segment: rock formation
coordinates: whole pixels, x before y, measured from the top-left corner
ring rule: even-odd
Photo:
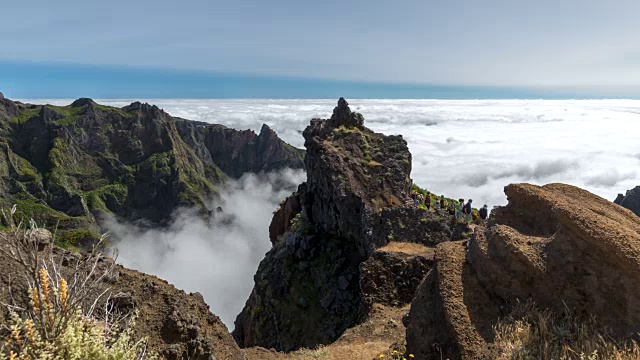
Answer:
[[[366,318],[373,302],[402,306],[409,302],[417,285],[430,266],[432,253],[420,250],[406,253],[380,248],[393,240],[412,243],[419,249],[451,239],[453,233],[449,226],[449,216],[444,213],[430,213],[407,206],[411,189],[411,155],[402,136],[386,136],[364,128],[362,115],[351,112],[346,101],[341,98],[330,120],[313,119],[303,134],[305,138],[307,181],[300,186],[297,192],[284,202],[274,216],[270,229],[273,247],[266,255],[255,276],[255,285],[242,313],[238,316],[233,334],[241,347],[260,346],[284,351],[330,343],[337,339],[344,331]]]
[[[96,220],[106,215],[114,215],[131,221],[140,220],[157,225],[166,223],[175,209],[182,206],[199,207],[204,214],[212,209],[206,209],[206,200],[217,195],[218,187],[230,177],[236,178],[247,172],[270,171],[287,167],[302,168],[303,151],[292,147],[280,140],[266,124],[258,135],[249,130],[239,131],[217,125],[174,118],[155,106],[138,102],[119,108],[100,105],[87,98],[78,99],[68,106],[34,105],[21,103],[2,98],[0,102],[0,208],[18,204],[18,216],[32,217],[42,224],[53,227],[57,224],[60,230],[58,238],[61,242],[77,240],[78,233],[67,233],[72,230],[83,229],[86,235],[100,230]]]
[[[94,290],[96,296],[87,300],[90,302],[106,289],[107,295],[100,299],[104,300],[111,294],[110,304],[114,306],[116,311],[124,312],[137,311],[134,333],[135,338],[146,338],[148,348],[159,353],[163,358],[174,360],[190,358],[202,360],[219,359],[243,359],[240,350],[225,326],[218,317],[211,313],[202,296],[197,293],[187,294],[161,279],[116,265],[115,272]],[[28,302],[28,289],[23,270],[11,259],[0,252],[0,300],[3,304],[11,303],[9,296],[20,305],[26,306]],[[52,251],[62,273],[67,275],[73,271],[72,265],[83,255],[56,247]],[[43,250],[51,245],[52,238],[50,231],[38,229],[35,237]],[[100,268],[111,265],[113,260],[106,257],[99,260],[97,273],[101,272]],[[7,317],[5,305],[0,310],[0,324]],[[0,232],[0,247],[7,247],[5,234]],[[99,309],[104,307],[103,301],[97,305]]]
[[[541,187],[527,184],[518,184],[505,187],[509,205],[494,210],[487,227],[478,226],[470,242],[447,242],[437,246],[434,266],[416,292],[407,321],[407,349],[419,359],[460,358],[471,359],[492,358],[489,344],[493,341],[491,328],[514,301],[534,300],[537,305],[561,313],[567,308],[579,315],[596,317],[599,322],[611,328],[616,336],[626,336],[640,331],[640,292],[636,286],[640,280],[640,218],[628,211],[586,191],[569,185],[552,184]]]
[[[627,191],[625,195],[619,193],[617,197],[614,202],[614,203],[624,207],[630,210],[637,215],[640,216],[640,186],[636,186],[636,187],[632,189]]]

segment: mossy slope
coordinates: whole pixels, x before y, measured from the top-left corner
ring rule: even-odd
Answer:
[[[32,217],[39,222],[66,232],[77,229],[95,232],[100,230],[97,220],[104,215],[113,215],[129,220],[142,220],[154,224],[164,224],[169,220],[172,212],[179,207],[196,207],[207,214],[207,199],[217,196],[219,186],[229,178],[238,177],[249,171],[273,170],[284,167],[302,168],[303,151],[289,146],[280,140],[268,127],[258,135],[251,131],[238,131],[221,126],[195,122],[172,117],[157,107],[137,102],[122,108],[99,105],[89,99],[79,99],[67,106],[38,105],[24,104],[0,97],[0,208],[18,204],[18,218],[26,219]],[[80,237],[75,233],[71,233],[69,246],[76,246],[71,242]]]

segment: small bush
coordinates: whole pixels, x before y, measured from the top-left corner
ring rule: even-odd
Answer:
[[[69,300],[68,285],[65,279],[59,279],[57,286],[53,281],[48,271],[43,268],[39,271],[39,281],[36,286],[30,290],[30,308],[21,316],[12,310],[7,328],[11,331],[0,348],[0,359],[22,360],[33,359],[54,359],[133,360],[145,358],[146,348],[142,341],[136,342],[132,340],[131,328],[122,329],[106,322],[100,322],[93,318],[82,316],[79,308],[69,308]]]
[[[133,342],[131,331],[134,317],[129,313],[121,313],[109,306],[110,288],[104,289],[103,281],[113,275],[115,261],[102,265],[101,242],[96,245],[91,252],[67,261],[66,269],[60,264],[49,241],[42,237],[43,233],[32,219],[27,228],[22,221],[17,224],[13,221],[18,208],[14,205],[8,213],[3,210],[0,212],[9,230],[0,234],[0,253],[21,270],[29,286],[28,295],[29,305],[17,301],[11,296],[12,303],[3,304],[8,309],[9,319],[0,331],[0,335],[7,335],[0,338],[0,360],[70,359],[127,360],[148,358],[143,340]],[[103,296],[107,296],[104,312],[100,318],[93,316],[94,310]],[[67,278],[61,274],[67,270]]]

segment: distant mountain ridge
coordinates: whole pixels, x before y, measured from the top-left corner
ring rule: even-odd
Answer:
[[[81,98],[66,106],[24,104],[4,98],[0,92],[0,208],[18,204],[18,216],[34,219],[49,226],[59,226],[61,242],[75,243],[100,229],[96,220],[106,213],[132,221],[140,220],[153,224],[165,224],[174,210],[180,207],[196,207],[206,214],[206,199],[217,196],[219,186],[230,178],[237,178],[248,172],[270,171],[285,168],[303,168],[304,151],[286,144],[265,124],[258,135],[250,130],[239,131],[223,126],[173,117],[156,106],[138,102],[119,108],[101,105],[88,98]]]

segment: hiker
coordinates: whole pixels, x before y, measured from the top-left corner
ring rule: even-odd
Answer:
[[[446,207],[446,200],[444,196],[445,195],[441,195],[440,200],[440,207],[441,209],[445,209]]]
[[[458,205],[456,208],[455,212],[455,216],[457,221],[461,221],[462,220],[464,204],[464,198],[463,200],[462,198],[458,200]]]
[[[488,209],[486,203],[479,211],[479,216],[483,221],[487,219],[488,215]]]
[[[470,222],[472,219],[472,209],[471,202],[472,204],[472,199],[469,199],[467,203],[464,206],[463,211],[465,219],[465,222]]]
[[[420,205],[424,203],[424,197],[421,193],[419,194],[418,195],[418,205]]]
[[[425,204],[428,210],[429,208],[430,210],[431,202],[431,195],[428,191],[427,194],[427,195],[425,199]]]
[[[455,201],[451,201],[448,205],[448,211],[449,215],[454,215],[456,211]]]

